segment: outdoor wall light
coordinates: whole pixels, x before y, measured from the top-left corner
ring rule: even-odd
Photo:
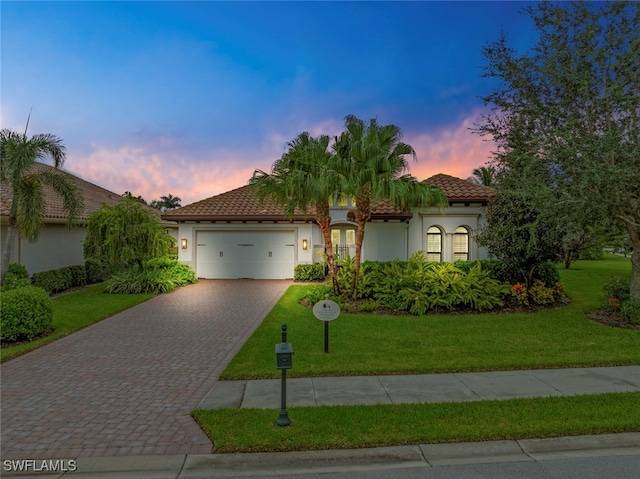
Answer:
[[[307,239],[303,239],[302,242],[302,249],[306,251],[308,248],[308,241]]]
[[[187,238],[182,238],[181,241],[181,248],[183,249],[187,249]]]

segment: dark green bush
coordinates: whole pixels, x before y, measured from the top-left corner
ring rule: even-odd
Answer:
[[[45,290],[50,294],[58,293],[70,288],[72,280],[70,271],[64,267],[57,269],[39,272],[32,275],[32,284]]]
[[[325,278],[325,267],[323,263],[314,263],[310,264],[300,264],[295,267],[294,272],[294,281],[323,281]]]
[[[630,280],[619,277],[616,276],[603,286],[604,292],[605,292],[603,300],[604,304],[608,305],[615,299],[618,304],[622,303],[630,299]]]
[[[3,292],[0,298],[0,336],[3,341],[12,342],[24,340],[31,340],[51,329],[53,318],[53,308],[51,299],[46,291],[41,288],[33,286],[27,286]]]
[[[29,275],[25,266],[17,263],[13,263],[9,265],[6,277],[1,289],[1,291],[6,291],[17,288],[31,285],[31,282],[29,278]]]
[[[85,260],[86,282],[88,284],[92,284],[102,282],[108,279],[115,274],[124,271],[126,265],[124,262],[118,263],[108,263],[103,261],[91,260]]]
[[[58,293],[77,286],[83,286],[87,284],[87,273],[84,265],[74,265],[56,269],[34,273],[30,282],[35,286],[41,287],[50,294]]]
[[[640,302],[628,300],[623,303],[620,308],[620,312],[624,320],[632,324],[640,324]]]
[[[71,283],[73,287],[83,286],[87,284],[87,277],[86,270],[84,265],[73,265],[68,267],[71,274]]]

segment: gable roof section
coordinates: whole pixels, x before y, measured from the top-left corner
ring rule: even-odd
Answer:
[[[57,171],[70,176],[75,182],[84,198],[85,205],[78,219],[81,221],[86,221],[90,214],[104,205],[115,205],[121,200],[121,196],[116,193],[110,191],[77,177],[66,171],[58,169]],[[62,198],[50,188],[45,187],[45,222],[55,222],[68,219],[64,211]],[[11,185],[4,183],[0,183],[0,216],[5,217],[9,216],[13,193]],[[36,171],[56,170],[52,166],[41,163],[35,163],[34,167]]]
[[[217,222],[240,221],[274,222],[291,220],[282,213],[282,207],[271,201],[267,200],[261,204],[257,199],[250,186],[246,185],[224,193],[210,197],[192,204],[173,210],[162,215],[163,220],[180,222],[191,221],[210,221]],[[450,203],[463,203],[480,202],[485,205],[495,194],[495,190],[444,174],[438,174],[423,181],[429,185],[442,188]],[[403,220],[411,218],[411,212],[398,210],[384,200],[373,203],[372,219],[390,220],[394,219]],[[297,211],[292,220],[297,221],[315,221],[314,211],[305,212]]]
[[[266,222],[281,221],[312,221],[316,218],[313,211],[305,212],[297,210],[291,219],[284,214],[282,207],[267,199],[262,203],[257,199],[250,186],[246,185],[232,190],[165,213],[162,218],[169,221],[254,221]]]

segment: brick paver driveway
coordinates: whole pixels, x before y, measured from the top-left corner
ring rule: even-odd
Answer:
[[[210,389],[228,362],[252,333],[289,285],[289,281],[225,280],[202,280],[198,283],[153,299],[37,350],[1,365],[2,401],[1,407],[2,459],[38,459],[151,454],[195,454],[211,452],[211,443],[189,415]],[[274,344],[281,338],[274,336]]]

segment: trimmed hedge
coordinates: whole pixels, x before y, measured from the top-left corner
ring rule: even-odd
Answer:
[[[66,267],[35,273],[32,276],[31,281],[33,285],[42,288],[50,294],[58,293],[74,287],[87,285],[87,277],[86,270],[84,265],[74,265]]]
[[[12,342],[24,340],[31,340],[51,329],[53,320],[53,307],[51,299],[44,289],[34,286],[26,286],[3,292],[0,298],[0,337],[2,341]]]
[[[300,264],[295,267],[294,272],[294,281],[323,281],[325,278],[325,265],[322,263],[314,263],[310,264]]]

